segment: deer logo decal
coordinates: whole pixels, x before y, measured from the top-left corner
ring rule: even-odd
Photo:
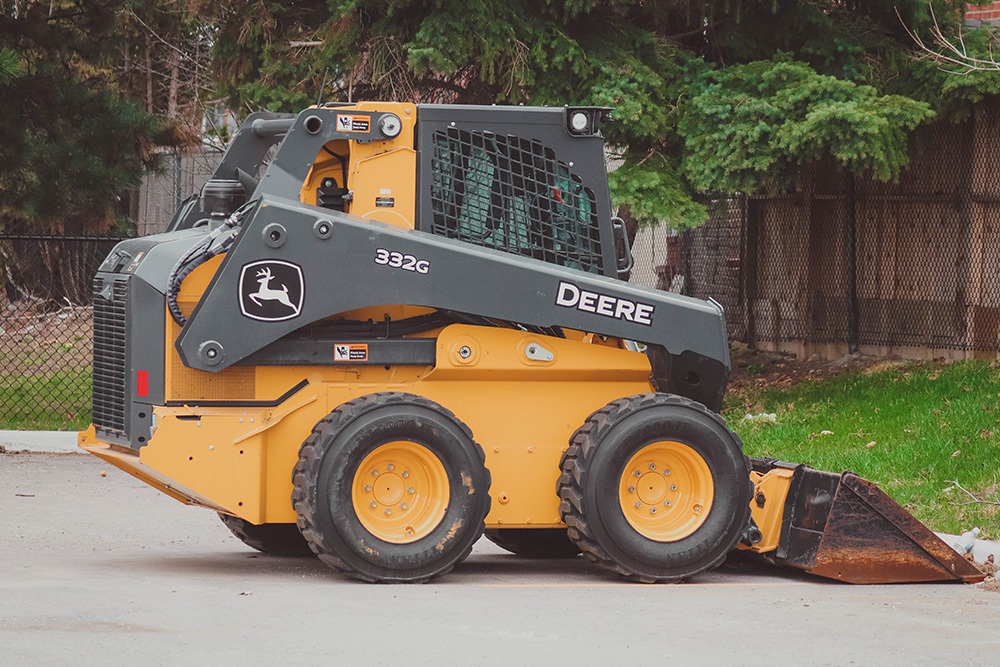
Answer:
[[[262,321],[281,321],[296,318],[301,313],[304,297],[304,282],[301,267],[292,263],[278,260],[264,260],[244,265],[241,272],[239,300],[242,314],[249,318]]]

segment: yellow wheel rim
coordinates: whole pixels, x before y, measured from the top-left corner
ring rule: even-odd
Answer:
[[[710,512],[714,493],[714,484],[710,469],[704,459],[689,446],[673,441],[659,441],[643,447],[628,462],[621,475],[619,494],[621,508],[627,521],[644,537],[660,542],[678,541],[694,533],[704,522]]]
[[[440,524],[448,507],[450,496],[448,475],[438,457],[424,446],[408,441],[394,441],[380,446],[366,456],[356,471],[352,487],[352,500],[355,512],[364,527],[374,536],[384,541],[397,544],[411,543],[427,536]]]

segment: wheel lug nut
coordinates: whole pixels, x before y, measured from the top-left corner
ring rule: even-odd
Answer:
[[[370,503],[370,507],[374,509],[375,508],[377,507],[377,503],[375,501],[371,501]]]
[[[387,515],[391,515],[392,514],[392,510],[388,508],[385,510],[385,514]]]
[[[375,469],[374,468],[371,472],[371,473],[373,477],[377,477],[379,475],[379,471]]]
[[[629,486],[628,488],[628,492],[631,493],[635,493],[636,488],[634,487],[636,486]]]
[[[665,507],[670,507],[671,505],[671,501],[667,500],[664,504]]]
[[[676,491],[677,490],[677,486],[675,484],[671,484],[670,486],[670,490],[672,491]]]
[[[635,470],[633,473],[634,476],[637,477],[637,478],[641,476],[641,474],[639,470]]]
[[[695,505],[694,508],[693,507],[695,513],[700,513],[702,509],[702,506],[700,505]]]
[[[655,507],[650,507],[650,512],[651,514],[655,514],[657,511]]]
[[[650,463],[647,467],[651,470],[655,470],[656,469],[656,465],[654,463]]]
[[[400,509],[403,510],[407,509],[407,504],[405,503],[401,503],[400,505]]]
[[[409,476],[409,472],[407,471],[402,472],[402,478],[408,478]]]
[[[394,469],[394,465],[392,464],[388,464],[386,469],[388,470],[386,471],[393,471]]]
[[[671,473],[670,469],[665,469],[663,473],[666,476],[670,475]]]
[[[637,508],[641,508],[642,507],[642,503],[638,501],[633,505]]]
[[[364,487],[364,491],[367,492],[371,492],[371,486],[369,485],[365,485]]]
[[[415,489],[412,487],[408,487],[407,492],[408,494],[412,494],[411,495],[415,493]]]

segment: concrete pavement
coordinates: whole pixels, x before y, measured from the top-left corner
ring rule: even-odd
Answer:
[[[0,455],[0,645],[3,664],[159,665],[317,663],[383,665],[613,665],[652,660],[669,664],[727,665],[747,663],[814,665],[991,665],[1000,653],[1000,594],[961,584],[851,586],[745,563],[729,565],[682,585],[648,586],[624,583],[582,560],[542,561],[513,557],[483,539],[451,575],[419,587],[366,585],[347,580],[313,558],[282,559],[259,555],[231,536],[212,512],[184,506],[91,456]]]

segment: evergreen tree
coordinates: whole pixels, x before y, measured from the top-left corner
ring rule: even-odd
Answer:
[[[605,126],[609,141],[625,160],[611,178],[614,197],[643,221],[665,220],[677,229],[700,223],[706,214],[693,195],[700,189],[753,192],[763,187],[795,188],[798,166],[828,154],[853,173],[892,180],[908,162],[910,138],[916,126],[938,116],[956,118],[967,105],[946,99],[947,74],[912,58],[913,43],[906,29],[925,30],[931,18],[926,0],[645,0],[504,0],[245,0],[237,2],[198,0],[197,11],[217,23],[213,63],[222,92],[237,109],[295,110],[315,102],[326,77],[322,100],[396,99],[434,102],[557,104],[615,106],[617,122]],[[937,16],[959,23],[963,4],[954,0],[932,0]],[[961,88],[966,102],[993,90],[992,80]]]
[[[176,133],[120,94],[116,87],[108,43],[114,41],[122,4],[117,0],[55,0],[45,3],[19,1],[5,5],[0,18],[0,112],[5,120],[0,126],[0,229],[9,232],[45,231],[75,233],[106,230],[114,224],[115,197],[138,182],[144,169],[157,166],[156,144],[170,145],[178,143]]]

